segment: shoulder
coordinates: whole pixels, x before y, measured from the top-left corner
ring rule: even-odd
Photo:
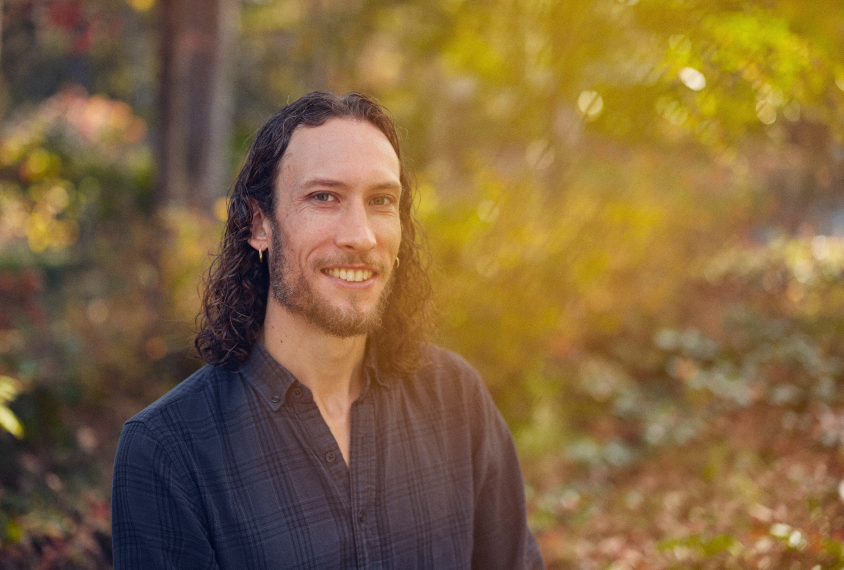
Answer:
[[[425,344],[422,348],[422,357],[420,367],[416,374],[417,377],[435,377],[439,379],[451,379],[455,381],[474,383],[480,383],[482,379],[474,367],[458,354],[445,348],[430,344]]]
[[[210,401],[214,399],[215,385],[223,381],[232,373],[223,369],[205,365],[173,388],[160,398],[130,419],[126,423],[141,423],[149,425],[154,425],[162,422],[174,414],[182,417],[191,415],[191,413],[202,413]]]
[[[490,394],[478,371],[461,356],[449,350],[433,345],[427,344],[423,346],[421,365],[415,374],[402,382],[402,393],[432,410],[438,410],[446,417],[461,417],[473,424],[484,423],[498,414]]]
[[[244,402],[242,382],[238,381],[238,373],[205,365],[125,423],[121,435],[119,445],[125,446],[136,440],[145,441],[149,444],[172,449],[179,448],[191,441],[213,437],[222,421]]]
[[[407,379],[406,383],[418,388],[434,389],[438,391],[455,392],[468,392],[485,391],[486,389],[480,375],[474,367],[466,361],[463,357],[452,351],[432,344],[427,344],[422,347],[422,356],[420,366],[416,373],[411,377]]]
[[[120,434],[115,460],[115,476],[123,470],[152,469],[159,471],[174,469],[183,474],[189,469],[190,459],[196,451],[219,439],[221,430],[229,417],[236,416],[244,401],[243,384],[238,378],[238,373],[207,365],[202,367],[163,396],[126,422]]]

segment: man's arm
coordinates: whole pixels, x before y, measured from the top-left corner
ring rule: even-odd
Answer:
[[[478,425],[473,426],[475,440],[473,451],[475,494],[474,546],[472,560],[472,569],[540,570],[545,568],[537,543],[527,524],[524,485],[513,440],[507,425],[498,411],[485,387],[481,383],[477,395]]]
[[[209,540],[208,531],[203,523],[204,517],[199,501],[198,491],[183,462],[173,456],[150,429],[141,422],[131,421],[124,426],[119,442],[114,465],[112,500],[112,523],[114,566],[116,570],[201,569],[217,569],[214,552]]]

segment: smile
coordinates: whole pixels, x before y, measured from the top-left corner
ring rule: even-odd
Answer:
[[[353,270],[355,269],[334,268],[329,269],[323,269],[322,272],[330,276],[335,277],[350,282],[359,282],[364,281],[372,277],[373,273],[371,270],[361,269]]]

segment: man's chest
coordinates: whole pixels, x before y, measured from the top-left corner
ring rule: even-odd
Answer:
[[[473,496],[471,449],[467,439],[452,436],[461,431],[453,418],[440,417],[435,412],[410,409],[401,402],[382,402],[369,399],[352,406],[348,469],[336,441],[312,401],[294,404],[240,432],[221,439],[215,451],[196,461],[207,469],[197,471],[215,551],[221,568],[462,568],[468,568],[472,552]]]

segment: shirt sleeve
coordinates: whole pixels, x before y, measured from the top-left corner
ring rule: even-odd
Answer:
[[[205,526],[197,488],[181,461],[176,461],[157,437],[146,425],[138,421],[131,421],[125,425],[120,437],[114,464],[112,502],[112,525],[114,566],[116,570],[201,569],[217,569],[214,552]]]
[[[478,411],[473,428],[473,453],[475,496],[474,531],[472,569],[543,570],[545,566],[536,541],[527,524],[526,504],[523,480],[514,443],[509,430],[486,388],[478,377],[476,399]]]

